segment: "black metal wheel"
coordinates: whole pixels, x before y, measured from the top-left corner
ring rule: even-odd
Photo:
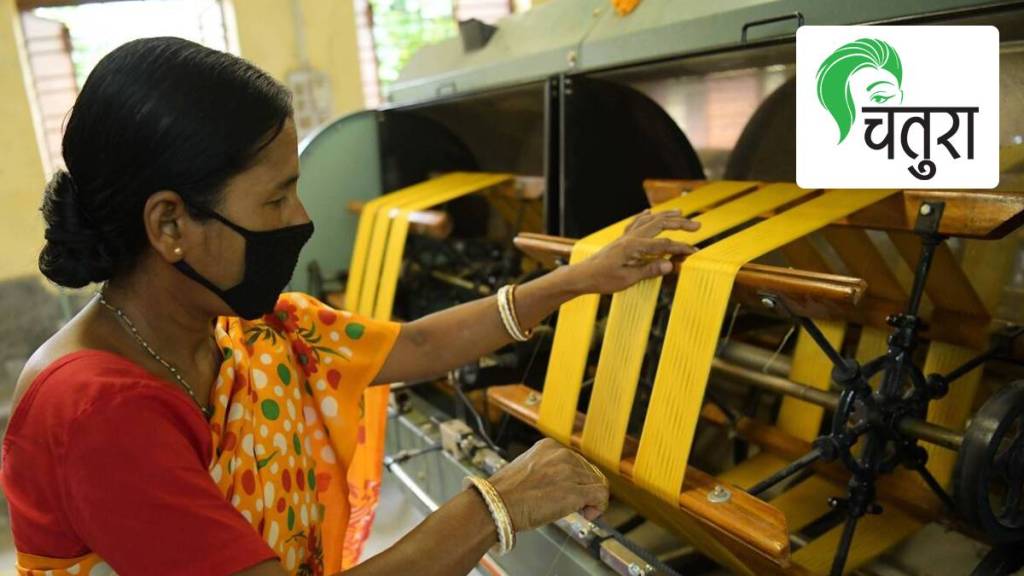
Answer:
[[[978,410],[964,436],[955,476],[956,501],[962,515],[996,545],[1024,541],[1024,448],[1024,381],[1017,381],[997,392]]]
[[[972,571],[971,576],[1006,576],[1017,572],[1024,564],[1024,553],[1019,546],[1013,545],[1004,545],[992,549]]]

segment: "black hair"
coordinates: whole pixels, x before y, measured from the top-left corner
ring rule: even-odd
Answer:
[[[75,288],[106,280],[131,269],[147,244],[142,212],[148,197],[160,190],[173,190],[182,197],[194,217],[201,218],[201,211],[217,208],[226,181],[250,165],[258,153],[278,135],[293,112],[289,90],[258,68],[241,58],[179,38],[161,37],[131,41],[108,53],[88,76],[68,119],[61,149],[67,169],[56,172],[45,189],[42,212],[46,222],[46,243],[39,257],[40,272],[58,285]]]

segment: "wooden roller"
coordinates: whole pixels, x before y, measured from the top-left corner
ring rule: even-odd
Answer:
[[[773,266],[749,264],[742,267],[736,279],[735,297],[746,305],[762,307],[762,295],[769,292],[785,299],[795,312],[817,318],[847,317],[854,313],[867,287],[866,283],[861,279],[831,274],[823,274]],[[540,234],[520,233],[514,240],[515,246],[532,258],[552,268],[568,259],[576,240]],[[675,258],[673,262],[676,274],[684,258]]]
[[[795,313],[818,319],[840,319],[859,324],[888,329],[886,318],[903,310],[904,302],[868,294],[868,285],[864,280],[852,277],[758,264],[747,264],[739,271],[733,295],[740,303],[755,309],[762,308],[762,294],[769,293],[783,297]],[[991,333],[1005,327],[1002,323],[993,323],[987,315],[963,313],[944,309],[936,309],[929,318],[930,322],[923,334],[926,338],[979,348],[987,346]],[[567,262],[575,240],[556,236],[521,232],[514,240],[515,246],[533,259],[548,267],[552,268]],[[674,259],[675,273],[683,259]]]
[[[411,233],[442,239],[450,235],[453,228],[453,223],[449,214],[445,211],[432,209],[409,212],[408,219]],[[538,177],[518,176],[504,183],[494,186],[488,193],[508,199],[535,201],[543,198],[544,188],[544,180]],[[359,200],[353,200],[348,202],[346,209],[353,214],[360,214],[367,202]]]

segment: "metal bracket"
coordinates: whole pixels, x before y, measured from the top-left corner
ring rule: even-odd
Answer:
[[[922,202],[919,208],[917,218],[915,224],[915,232],[919,234],[934,234],[938,233],[939,226],[944,210],[945,202]]]
[[[749,29],[760,26],[795,19],[797,23],[796,29],[804,25],[805,21],[804,17],[800,11],[795,11],[789,14],[786,14],[753,21],[744,24],[741,30],[741,43],[746,44],[748,40],[748,33]]]
[[[618,541],[610,538],[600,544],[600,559],[620,576],[652,576],[656,574],[656,569],[639,556],[631,551]]]

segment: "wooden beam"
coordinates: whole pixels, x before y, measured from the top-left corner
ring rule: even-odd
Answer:
[[[446,238],[451,232],[453,228],[453,223],[448,213],[442,210],[422,210],[409,213],[410,231],[415,234],[430,236],[436,238]],[[495,186],[487,193],[509,199],[533,201],[540,200],[544,193],[544,179],[539,177],[519,176]],[[359,200],[352,200],[347,203],[346,208],[350,213],[357,215],[361,213],[367,201]]]
[[[858,278],[748,263],[737,274],[733,295],[736,300],[756,310],[767,311],[760,302],[763,293],[773,293],[785,298],[795,313],[817,319],[840,319],[889,331],[887,317],[904,311],[906,299],[894,300],[884,296],[900,294],[893,289],[873,297],[871,287],[864,281]],[[1005,327],[1002,323],[993,323],[987,314],[966,313],[937,307],[931,313],[921,314],[926,324],[920,335],[925,339],[947,342],[980,349],[990,345],[990,334]],[[522,232],[513,240],[516,247],[535,260],[550,268],[567,263],[576,239]],[[677,271],[680,260],[675,262]]]
[[[702,408],[701,419],[712,425],[733,428],[738,436],[787,462],[799,458],[811,450],[812,444],[788,434],[775,426],[742,416],[734,425],[716,405],[708,404]],[[924,521],[930,521],[941,517],[942,504],[919,478],[910,470],[899,470],[894,473],[880,478],[877,486],[880,499],[891,504]],[[514,384],[488,388],[488,399],[513,417],[531,426],[536,425],[540,394],[524,385]],[[849,472],[839,464],[819,462],[813,465],[814,472],[842,487],[849,481]],[[692,466],[687,469],[683,491],[723,482],[717,479]],[[631,478],[633,460],[638,444],[637,438],[627,436],[624,446],[621,470],[627,478]],[[694,501],[687,500],[688,508],[683,506],[684,499],[681,495],[680,507],[696,513],[706,511],[704,506],[694,506]],[[585,414],[578,413],[575,428],[582,429]],[[573,434],[573,447],[579,449],[578,434]],[[729,529],[730,533],[740,535],[740,531]],[[764,504],[760,500],[742,492],[746,496]],[[748,500],[739,500],[739,504],[746,505]],[[778,540],[777,535],[766,541]],[[738,487],[726,486],[731,490]]]
[[[423,235],[441,239],[445,238],[450,235],[453,228],[453,222],[447,212],[440,210],[424,210],[409,212],[410,231],[414,234]],[[354,214],[360,214],[366,202],[352,199],[347,205],[347,209]]]
[[[1018,192],[987,190],[906,190],[859,211],[835,224],[864,228],[895,231],[912,231],[922,202],[945,202],[945,208],[939,232],[948,236],[989,239],[1001,238],[1024,224],[1024,193]],[[666,201],[696,188],[702,182],[690,180],[648,180],[644,183],[649,202],[654,204]]]
[[[755,307],[762,307],[761,300],[763,294],[770,293],[783,297],[795,312],[817,318],[845,318],[852,314],[867,288],[863,280],[843,276],[810,272],[787,268],[754,264],[743,265],[737,276],[734,295],[740,301]],[[514,244],[527,255],[547,265],[552,266],[568,261],[575,240],[546,235],[522,233],[514,239]],[[673,273],[678,273],[682,259],[674,259],[675,269]]]
[[[720,481],[701,471],[691,467],[687,472],[679,497],[679,509],[691,516],[700,519],[726,536],[741,543],[762,557],[762,561],[770,559],[773,564],[786,564],[789,554],[789,535],[783,515],[771,506],[736,487]],[[513,417],[532,427],[536,425],[539,409],[538,393],[523,385],[488,387],[488,400],[499,406]],[[632,479],[633,459],[631,455],[623,458],[618,470],[607,470],[628,481]],[[717,486],[722,486],[731,491],[732,496],[726,503],[711,503],[706,496]],[[579,450],[581,436],[577,430],[571,438],[572,448]],[[634,454],[637,446],[634,440],[628,441],[625,449],[628,454]],[[578,428],[582,430],[582,422],[578,421]]]

